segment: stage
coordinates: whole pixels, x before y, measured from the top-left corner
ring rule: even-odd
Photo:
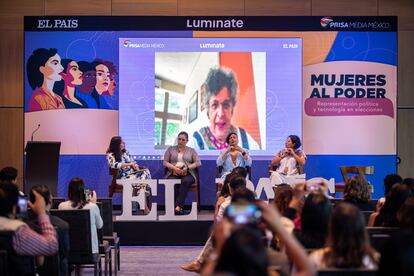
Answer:
[[[192,221],[117,221],[114,217],[114,230],[120,238],[120,242],[122,246],[194,246],[203,245],[207,239],[211,228],[213,224],[213,219],[214,211],[210,210],[201,210],[198,214],[198,220]],[[163,215],[166,211],[158,211],[158,216]],[[119,215],[121,211],[114,211],[114,216]]]

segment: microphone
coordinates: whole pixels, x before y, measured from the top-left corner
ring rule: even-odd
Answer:
[[[40,124],[38,124],[37,128],[32,132],[31,137],[31,141],[33,141],[33,137],[35,132],[37,132],[40,127]]]

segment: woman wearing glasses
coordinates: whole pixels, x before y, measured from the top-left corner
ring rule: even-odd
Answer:
[[[194,149],[186,146],[188,139],[188,133],[184,132],[179,132],[177,139],[177,145],[168,147],[164,155],[164,160],[163,164],[167,170],[165,178],[172,179],[181,179],[181,185],[174,185],[175,193],[175,214],[179,215],[183,215],[183,206],[189,189],[192,184],[196,182],[196,173],[195,169],[201,165],[201,163],[198,155]]]

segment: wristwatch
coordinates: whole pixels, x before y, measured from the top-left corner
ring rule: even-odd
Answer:
[[[244,150],[242,153],[242,156],[245,156],[246,154],[246,152]]]

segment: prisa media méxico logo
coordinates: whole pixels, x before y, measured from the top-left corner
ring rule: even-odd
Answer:
[[[344,28],[365,29],[389,29],[390,27],[390,23],[388,22],[379,22],[375,21],[371,22],[351,21],[347,22],[348,21],[334,21],[331,16],[326,16],[322,18],[321,17],[320,24],[323,28],[329,27],[330,28]]]
[[[124,47],[128,47],[129,43],[130,45],[130,40],[124,40],[123,45]]]
[[[132,42],[129,40],[124,40],[123,43],[122,43],[125,48],[163,48],[166,46],[162,43],[136,43]]]
[[[333,21],[330,16],[326,16],[326,17],[321,18],[320,22],[321,26],[325,28],[326,27],[330,24],[329,23]]]

